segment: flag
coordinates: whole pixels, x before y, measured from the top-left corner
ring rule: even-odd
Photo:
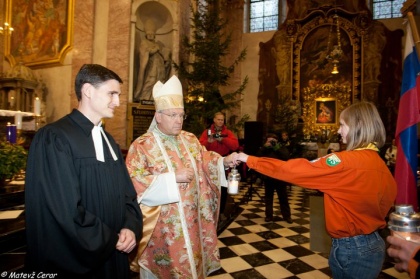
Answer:
[[[420,65],[416,51],[410,25],[407,23],[407,30],[404,56],[403,75],[399,105],[396,133],[397,154],[395,170],[395,178],[398,188],[398,192],[396,200],[396,204],[408,204],[412,205],[414,210],[418,212],[417,181],[417,155],[418,151],[417,134],[417,124],[420,120],[419,105],[420,77],[417,76],[420,71]]]

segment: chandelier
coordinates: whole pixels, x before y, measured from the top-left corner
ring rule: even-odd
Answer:
[[[0,34],[8,34],[10,35],[14,30],[15,29],[8,24],[10,23],[5,22],[2,28],[0,25]]]
[[[339,18],[337,14],[335,13],[333,17],[333,24],[331,24],[328,38],[327,49],[327,59],[331,61],[333,66],[333,68],[331,72],[331,74],[337,74],[339,73],[338,69],[338,65],[343,54],[343,52],[341,46],[340,30],[339,25]],[[332,37],[334,23],[334,19],[336,23],[336,34],[337,40],[336,44],[334,44],[332,49],[330,52],[330,48]]]

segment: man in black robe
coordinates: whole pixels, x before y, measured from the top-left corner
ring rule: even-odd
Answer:
[[[59,120],[40,129],[36,134],[30,147],[27,165],[25,191],[27,251],[26,268],[28,272],[56,273],[59,278],[130,278],[128,255],[140,240],[142,231],[142,214],[136,200],[136,194],[119,147],[109,133],[102,130],[101,119],[113,117],[115,108],[119,106],[121,78],[111,70],[97,64],[87,64],[82,67],[76,77],[75,89],[79,104],[78,108]]]

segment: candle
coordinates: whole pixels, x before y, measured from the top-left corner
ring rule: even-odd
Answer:
[[[39,97],[36,97],[34,101],[34,114],[37,116],[41,115],[41,103]]]
[[[231,194],[237,194],[238,192],[238,190],[239,182],[235,180],[231,181],[229,181],[228,186],[228,193]]]
[[[16,126],[9,123],[7,123],[6,138],[7,141],[11,143],[16,143],[17,135]]]
[[[18,111],[15,115],[15,124],[17,129],[20,130],[22,129],[22,115],[20,111]]]
[[[13,110],[15,106],[15,98],[12,96],[10,99],[10,109]]]

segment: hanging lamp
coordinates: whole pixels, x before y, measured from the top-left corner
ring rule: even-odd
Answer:
[[[339,18],[337,14],[336,12],[333,17],[333,21],[335,20],[336,24],[336,28],[337,44],[334,45],[330,53],[330,43],[332,35],[333,29],[333,25],[331,25],[330,32],[328,39],[327,51],[329,52],[328,56],[327,56],[329,60],[331,60],[333,67],[331,74],[337,74],[339,73],[338,66],[343,53],[341,46],[341,40],[339,22]]]

